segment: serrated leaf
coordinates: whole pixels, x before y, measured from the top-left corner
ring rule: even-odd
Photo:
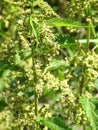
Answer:
[[[74,47],[76,46],[76,42],[73,37],[69,36],[71,35],[58,34],[57,34],[55,38],[55,41],[59,44],[61,48],[65,48]]]
[[[22,72],[25,72],[24,68],[23,68],[20,66],[15,64],[11,64],[10,62],[3,60],[5,61],[0,61],[0,72],[2,73],[6,70],[10,70]]]
[[[67,26],[74,27],[78,27],[85,26],[80,23],[81,22],[70,20],[71,19],[59,18],[53,18],[47,21],[47,23],[48,25],[57,27],[62,26]]]
[[[50,130],[65,130],[64,128],[60,127],[54,123],[47,119],[40,117],[38,117],[36,121],[40,124],[43,125],[47,126]],[[67,130],[69,130],[69,129],[65,129]]]
[[[98,97],[93,97],[89,99],[91,100],[90,101],[94,103],[94,104],[98,104]]]
[[[63,119],[64,118],[59,115],[54,115],[54,116],[49,118],[49,120],[59,126],[59,127],[64,129],[65,130],[73,130],[67,126],[69,125],[66,125],[65,120]]]
[[[61,68],[68,68],[68,64],[64,61],[62,60],[58,60],[54,59],[50,64],[48,67],[47,66],[44,72],[45,74],[47,71],[54,70]]]
[[[87,97],[83,96],[81,97],[80,98],[80,102],[82,106],[82,107],[84,110],[87,116],[88,120],[89,121],[92,128],[92,130],[98,130],[98,116],[95,112],[95,106]]]

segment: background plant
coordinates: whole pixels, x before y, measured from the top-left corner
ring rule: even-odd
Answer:
[[[48,3],[42,0],[32,1],[25,0],[23,1],[16,1],[2,0],[0,7],[0,40],[1,38],[0,47],[1,50],[0,55],[0,128],[6,130],[16,129],[19,130],[28,130],[32,129],[39,130],[49,130],[47,129],[56,130],[69,130],[71,129],[96,130],[98,129],[98,114],[97,110],[98,102],[97,96],[98,84],[97,86],[98,78],[98,63],[97,56],[98,58],[97,43],[98,43],[96,30],[98,21],[97,20],[97,1],[84,1],[83,4],[80,0],[78,1],[72,1],[64,3],[66,7],[66,13],[62,15],[67,17],[65,18],[60,18],[60,16],[55,13]],[[57,12],[59,11],[59,5],[58,7]],[[49,1],[51,5],[52,1]],[[59,0],[57,3],[61,3]],[[53,6],[54,10],[56,8]]]

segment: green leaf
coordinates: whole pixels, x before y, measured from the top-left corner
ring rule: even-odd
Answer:
[[[27,54],[23,60],[25,61],[31,58],[32,57],[32,53],[31,52],[27,52],[30,54]]]
[[[96,110],[95,110],[98,115],[98,97],[93,97],[89,99],[91,100],[90,101],[95,104],[96,108]]]
[[[80,23],[81,22],[70,20],[71,19],[59,18],[53,18],[47,21],[47,23],[48,25],[57,27],[62,26],[67,26],[74,27],[78,27],[85,26]]]
[[[71,130],[66,128],[67,129],[65,129],[61,127],[49,120],[41,117],[38,117],[36,121],[41,125],[47,126],[50,130]]]
[[[61,81],[65,79],[64,72],[63,72],[60,70],[58,70],[58,77],[60,81],[61,79]]]
[[[18,65],[12,64],[9,62],[4,60],[2,61],[1,59],[0,64],[0,74],[1,72],[0,76],[5,70],[13,70],[14,71],[25,72],[24,68],[22,68],[22,67]]]
[[[91,100],[90,101],[94,103],[94,104],[98,104],[98,97],[93,97],[89,99]]]
[[[95,87],[98,91],[98,79],[95,79],[94,83],[95,85]]]
[[[0,35],[2,36],[6,36],[6,33],[2,30],[0,28]]]
[[[46,86],[44,86],[43,91],[43,95],[41,97],[42,102],[44,99],[49,99],[47,98],[54,100],[56,98],[56,94],[51,87],[51,89],[46,88],[48,87]]]
[[[10,4],[16,5],[20,6],[18,5],[22,5],[23,4],[19,1],[20,2],[14,2],[10,0],[3,0],[6,2]]]
[[[8,76],[10,71],[8,70],[3,70],[5,71],[1,72],[0,77],[0,92],[4,92],[3,91],[5,88],[6,81],[7,83],[9,81]]]
[[[66,125],[64,118],[60,115],[54,115],[53,117],[49,118],[50,121],[59,126],[59,127],[64,129],[65,130],[70,130],[72,129],[67,126],[69,125]]]
[[[50,64],[48,67],[47,66],[44,72],[45,73],[48,71],[52,70],[56,70],[60,68],[68,68],[69,67],[67,63],[63,60],[58,60],[54,59]]]
[[[4,79],[0,79],[0,93],[4,90],[5,86],[5,84],[3,80]]]
[[[19,53],[16,53],[15,58],[15,64],[19,64],[21,61]]]
[[[87,116],[89,123],[90,121],[90,125],[92,128],[92,130],[98,130],[98,116],[95,112],[95,106],[87,97],[83,96],[81,97],[80,98],[80,102]]]
[[[58,34],[57,34],[55,38],[55,41],[59,44],[61,48],[65,48],[74,47],[76,46],[76,42],[73,37],[69,36],[71,35]]]
[[[18,85],[15,79],[11,79],[10,82],[10,88],[13,89],[17,88],[18,86]]]
[[[5,108],[6,106],[7,108],[7,104],[4,100],[0,100],[0,112],[4,110]]]
[[[34,88],[32,87],[28,87],[26,91],[26,93],[28,96],[29,97],[33,95],[34,95]]]

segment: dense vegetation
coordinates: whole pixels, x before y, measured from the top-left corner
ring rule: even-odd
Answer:
[[[98,130],[98,1],[96,0],[45,0],[1,0],[0,3],[0,130]]]

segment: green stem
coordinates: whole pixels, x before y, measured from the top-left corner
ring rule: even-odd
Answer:
[[[91,29],[90,28],[90,21],[88,22],[87,35],[87,51],[89,51],[90,38]]]
[[[87,51],[89,51],[90,38],[91,28],[91,19],[89,18],[90,14],[91,6],[89,3],[87,10],[86,9],[87,13],[86,11],[88,17],[87,21],[88,20],[87,35]]]
[[[35,114],[37,117],[38,113],[38,97],[36,85],[37,85],[37,78],[35,64],[36,64],[36,60],[34,59],[36,59],[34,53],[34,49],[35,49],[33,45],[32,50],[32,69],[34,73],[34,77],[33,82],[35,93],[34,97],[35,101],[34,100],[35,104]]]
[[[84,124],[83,126],[83,130],[86,130],[86,126]]]
[[[84,76],[82,74],[80,84],[80,97],[83,93],[83,89],[84,83]]]
[[[35,89],[35,115],[38,116],[38,95]]]
[[[31,28],[31,32],[33,32],[36,40],[35,42],[36,43],[32,45],[32,69],[34,73],[34,77],[33,82],[35,94],[34,95],[35,111],[35,115],[38,116],[38,95],[36,85],[37,87],[37,77],[36,70],[35,66],[36,62],[35,50],[38,46],[39,42],[38,40],[38,36],[36,30],[35,26],[34,28],[33,20],[33,16],[31,15],[30,16],[30,23],[32,30]],[[33,13],[34,7],[32,6],[31,11],[31,14],[34,14]],[[34,0],[32,0],[32,5],[33,5]],[[32,33],[31,34],[32,36]]]

